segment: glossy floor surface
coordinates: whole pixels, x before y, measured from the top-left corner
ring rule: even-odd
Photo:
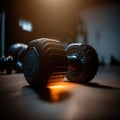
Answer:
[[[97,74],[93,80],[88,84],[79,84],[67,82],[54,82],[47,85],[46,88],[42,88],[36,89],[31,88],[26,81],[23,74],[16,74],[14,73],[10,75],[5,75],[4,73],[0,73],[0,114],[1,120],[5,119],[10,120],[101,120],[105,119],[114,120],[120,119],[120,67],[100,67],[100,68]]]

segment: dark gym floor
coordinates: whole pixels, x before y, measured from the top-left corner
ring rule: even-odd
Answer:
[[[98,72],[94,79],[88,84],[87,85],[71,83],[69,82],[55,82],[50,84],[45,88],[41,88],[36,90],[31,88],[27,83],[25,79],[23,74],[17,74],[13,73],[12,75],[5,75],[4,73],[0,73],[0,118],[1,120],[5,119],[14,120],[43,120],[47,119],[54,120],[102,120],[104,119],[107,120],[111,120],[111,119],[115,120],[119,119],[120,120],[120,67],[115,66],[117,67],[100,67]]]

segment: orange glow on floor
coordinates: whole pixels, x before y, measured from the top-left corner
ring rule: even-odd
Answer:
[[[76,85],[77,87],[77,84],[73,84],[68,82],[56,82],[52,83],[49,83],[47,87],[48,88],[50,89],[50,94],[51,100],[53,103],[56,102],[61,101],[66,99],[71,95],[70,90],[71,89],[73,89]]]

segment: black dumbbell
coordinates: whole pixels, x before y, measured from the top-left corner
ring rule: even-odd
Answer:
[[[0,71],[3,72],[6,70],[7,74],[11,74],[13,65],[13,57],[11,56],[6,57],[2,56],[0,59]]]
[[[12,45],[8,48],[8,53],[6,54],[13,56],[14,59],[13,64],[13,69],[19,73],[22,72],[22,64],[24,57],[25,52],[28,46],[26,44],[20,43],[16,43]]]
[[[49,77],[52,75],[66,74],[67,77],[69,81],[81,83],[89,82],[95,75],[98,69],[98,56],[94,48],[93,48],[89,45],[84,44],[80,43],[75,43],[68,45],[66,49],[64,47],[60,41],[51,39],[43,38],[35,40],[29,43],[28,48],[25,55],[23,63],[23,72],[28,83],[33,86],[46,85],[48,82]]]
[[[9,56],[7,57],[2,56],[0,59],[0,71],[3,72],[4,72],[5,69],[7,73],[7,74],[11,74],[12,70],[15,70],[17,72],[22,72],[22,64],[24,57],[25,52],[27,48],[27,45],[20,43],[16,43],[12,45],[8,48],[8,49],[7,55]]]

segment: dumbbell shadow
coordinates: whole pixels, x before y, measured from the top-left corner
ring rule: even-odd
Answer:
[[[66,100],[70,98],[72,95],[72,94],[69,89],[70,89],[70,88],[69,84],[68,84],[64,82],[55,82],[51,83],[44,87],[42,87],[36,88],[38,87],[24,86],[22,89],[22,94],[26,99],[28,98],[30,100],[34,100],[41,101],[41,100],[46,102],[55,103],[61,102]]]

